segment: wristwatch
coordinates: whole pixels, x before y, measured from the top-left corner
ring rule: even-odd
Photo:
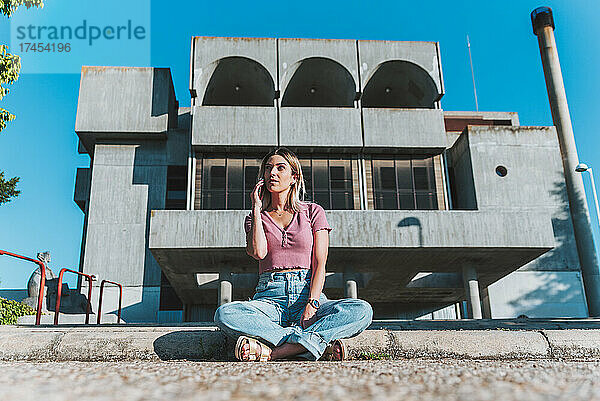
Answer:
[[[318,299],[312,298],[311,297],[308,301],[308,303],[316,309],[318,309],[320,307],[320,303]]]

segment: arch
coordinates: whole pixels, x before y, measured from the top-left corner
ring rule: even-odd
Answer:
[[[338,62],[327,58],[319,57],[311,57],[298,62],[288,73],[292,74],[283,94],[282,107],[354,107],[354,101],[356,97],[356,84],[350,72]]]
[[[382,62],[375,70],[365,86],[362,97],[362,107],[367,108],[435,108],[435,102],[439,99],[439,95],[436,84],[428,72],[418,65],[408,61],[398,60]]]
[[[274,82],[269,72],[266,68],[256,61],[245,57],[233,56],[223,58],[217,61],[206,88],[203,99],[202,105],[211,106],[274,106],[275,90]]]

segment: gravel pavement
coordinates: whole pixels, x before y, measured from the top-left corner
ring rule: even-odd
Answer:
[[[487,361],[446,359],[438,360],[415,359],[335,362],[280,362],[250,363],[177,361],[173,362],[0,362],[0,400],[38,401],[105,400],[159,400],[163,401],[208,400],[212,401],[252,399],[269,400],[435,400],[439,399],[454,400],[600,400],[600,361],[551,361],[547,360]]]

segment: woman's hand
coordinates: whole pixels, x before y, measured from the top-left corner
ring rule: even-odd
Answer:
[[[300,321],[302,328],[305,329],[313,324],[317,319],[316,311],[318,311],[309,303],[308,302],[301,317]]]
[[[261,188],[262,188],[264,192],[264,180],[262,177],[257,183],[251,193],[252,208],[255,209],[262,210],[262,199]]]

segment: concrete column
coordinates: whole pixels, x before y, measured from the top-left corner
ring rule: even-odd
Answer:
[[[345,282],[345,297],[348,298],[354,298],[354,299],[358,298],[358,288],[356,280],[354,278],[350,279],[346,279]]]
[[[470,266],[465,266],[462,273],[465,290],[469,312],[470,317],[474,319],[482,319],[482,310],[481,306],[479,288],[479,284],[476,269]]]
[[[537,36],[541,55],[553,122],[557,130],[563,165],[571,215],[573,222],[575,238],[582,272],[589,312],[590,316],[600,316],[600,273],[598,269],[598,260],[596,254],[582,175],[575,170],[579,162],[573,131],[554,34],[554,22],[551,9],[547,7],[540,7],[533,11],[531,15],[534,34]]]
[[[345,268],[343,275],[343,279],[345,284],[344,289],[345,297],[348,298],[354,298],[354,299],[358,298],[358,289],[356,275],[353,268],[349,267],[350,268]]]
[[[233,289],[231,272],[228,270],[224,270],[219,273],[218,302],[220,307],[223,304],[231,302],[233,297],[232,291]]]
[[[454,304],[455,314],[457,320],[459,320],[463,318],[461,309],[462,301]]]
[[[484,319],[490,319],[492,318],[491,309],[491,304],[489,294],[488,287],[486,287],[481,289],[481,296],[482,314]]]

